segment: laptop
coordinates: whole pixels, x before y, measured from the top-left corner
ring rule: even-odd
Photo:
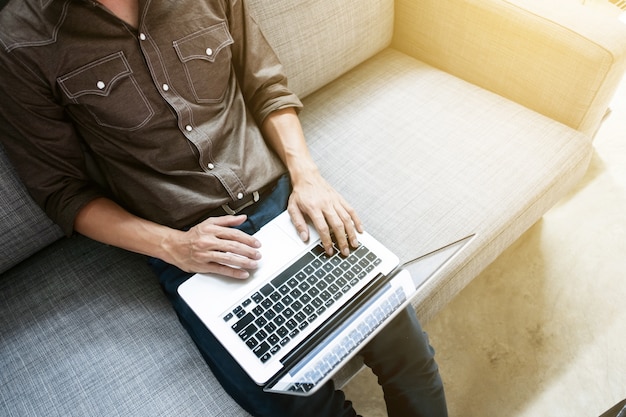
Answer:
[[[401,266],[398,257],[368,233],[359,234],[359,245],[346,258],[336,251],[333,256],[326,255],[317,233],[311,226],[310,241],[304,242],[299,238],[287,212],[283,212],[254,235],[262,244],[260,265],[245,281],[208,274],[195,274],[178,288],[181,297],[253,380],[267,391],[295,395],[310,395],[326,382],[408,304],[420,286],[461,250],[473,238],[473,234]]]

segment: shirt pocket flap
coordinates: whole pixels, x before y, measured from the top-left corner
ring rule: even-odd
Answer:
[[[214,62],[220,50],[234,42],[228,30],[225,21],[189,35],[172,43],[181,61],[185,63],[191,60],[198,59]]]
[[[68,74],[58,78],[58,81],[61,87],[70,99],[74,99],[87,94],[106,96],[110,93],[114,85],[120,80],[132,74],[132,71],[121,51],[86,65]]]

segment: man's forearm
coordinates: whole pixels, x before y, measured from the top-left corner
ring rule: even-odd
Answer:
[[[269,115],[265,120],[262,126],[262,131],[267,142],[278,155],[287,168],[294,186],[312,175],[319,175],[318,169],[311,157],[304,136],[298,116],[293,108],[287,108],[275,112]]]
[[[157,224],[138,217],[130,213],[111,200],[104,198],[98,198],[87,204],[77,215],[74,226],[77,232],[100,242],[142,254],[167,260],[169,252],[166,248],[167,241],[171,239],[178,231]]]
[[[293,108],[287,108],[275,112],[269,115],[262,124],[262,131],[267,142],[276,152],[288,169],[292,181],[293,189],[288,208],[293,223],[302,239],[306,241],[310,235],[306,221],[308,217],[319,233],[327,253],[331,254],[333,250],[333,242],[330,234],[334,234],[339,249],[345,254],[349,254],[349,246],[358,246],[357,232],[363,232],[362,225],[355,211],[336,190],[323,179],[309,152],[298,116]]]
[[[84,235],[98,241],[138,253],[158,258],[187,272],[214,273],[235,278],[244,279],[249,276],[249,270],[256,268],[261,255],[259,251],[260,242],[252,236],[233,228],[245,221],[246,216],[226,216],[207,219],[187,231],[181,231],[157,224],[133,215],[111,200],[104,198],[100,198],[90,202],[78,214],[75,221],[75,230]]]

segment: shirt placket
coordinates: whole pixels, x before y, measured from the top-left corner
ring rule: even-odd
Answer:
[[[173,108],[177,116],[178,129],[195,147],[199,153],[198,161],[201,169],[218,179],[232,200],[241,200],[247,194],[245,186],[237,174],[228,168],[221,166],[211,158],[210,139],[203,131],[202,127],[194,125],[194,117],[192,108],[187,101],[178,94],[173,87],[167,69],[166,61],[158,47],[158,40],[153,40],[141,22],[138,37],[142,53],[147,63],[154,83],[163,99]]]

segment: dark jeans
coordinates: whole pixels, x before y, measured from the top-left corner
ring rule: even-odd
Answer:
[[[367,345],[360,352],[366,363],[378,377],[383,389],[389,416],[394,417],[422,416],[427,417],[448,416],[443,387],[434,358],[434,354],[412,308],[407,308],[384,329]],[[304,397],[267,393],[253,382],[178,295],[177,288],[192,275],[157,259],[151,259],[150,262],[174,308],[181,322],[196,344],[207,363],[224,388],[234,400],[250,413],[256,416],[311,416],[320,417],[355,416],[356,412],[340,390],[335,390],[332,380],[310,396]],[[238,228],[250,234],[257,230],[285,209],[291,189],[288,178],[283,176],[269,196],[253,206],[246,213],[249,219]]]

